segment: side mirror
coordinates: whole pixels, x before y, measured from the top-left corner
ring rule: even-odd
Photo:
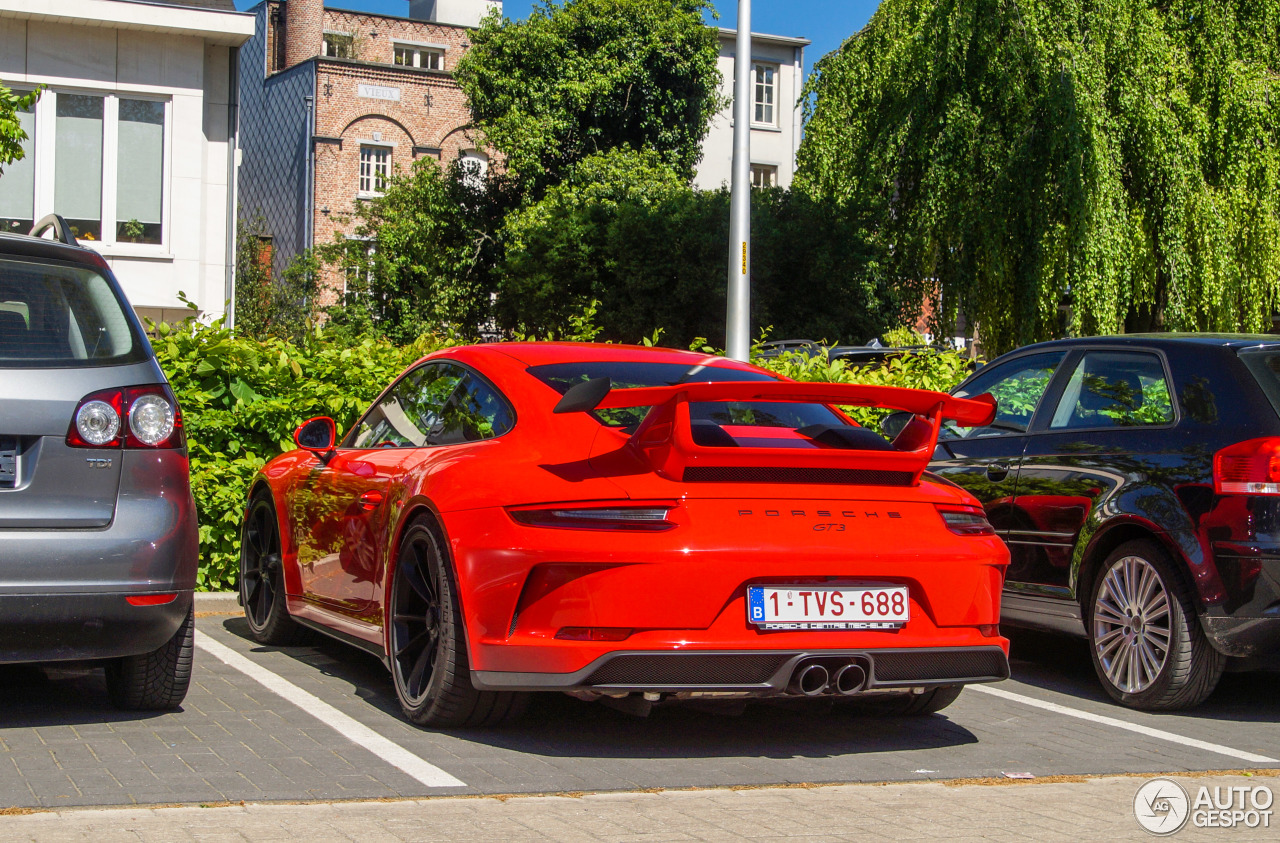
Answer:
[[[913,413],[906,411],[896,411],[882,418],[880,422],[880,430],[890,441],[894,440],[914,417]]]
[[[322,456],[333,450],[336,444],[337,436],[336,423],[330,417],[316,417],[306,421],[296,429],[294,439],[299,448]]]

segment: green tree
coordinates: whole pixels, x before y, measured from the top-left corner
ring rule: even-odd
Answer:
[[[976,323],[988,350],[998,351],[1067,331],[1084,334],[1153,329],[1256,330],[1268,327],[1280,290],[1280,1],[1259,0],[885,0],[866,28],[819,62],[811,79],[797,185],[819,200],[867,207],[885,245],[886,270],[913,296],[940,295],[939,327],[952,325],[958,308]]]
[[[698,336],[723,341],[725,304],[724,269],[728,261],[729,192],[693,190],[654,153],[619,150],[586,158],[541,200],[508,217],[504,232],[507,247],[498,302],[499,325],[522,333],[563,332],[572,317],[593,301],[600,302],[595,319],[605,339],[634,342],[660,328],[666,342],[684,346]],[[800,193],[777,189],[756,191],[753,206],[753,318],[756,324],[773,326],[776,335],[863,342],[898,322],[901,308],[878,266],[878,252],[856,213],[815,202]]]
[[[17,95],[0,81],[0,174],[3,174],[4,165],[24,158],[22,143],[28,136],[21,126],[18,115],[32,107],[40,95],[40,89],[21,95]]]
[[[489,142],[502,153],[524,196],[539,197],[544,189],[565,179],[577,162],[591,155],[624,147],[654,151],[683,179],[691,181],[710,118],[720,109],[717,35],[703,21],[704,0],[570,0],[564,4],[544,0],[524,22],[490,16],[472,36],[472,47],[459,62],[455,76],[468,97],[477,124]]]
[[[330,311],[334,325],[355,333],[371,332],[404,344],[429,331],[443,330],[460,337],[472,338],[491,317],[491,293],[497,288],[493,273],[502,253],[496,234],[508,206],[508,181],[500,174],[479,175],[472,164],[456,161],[444,169],[428,159],[420,159],[409,173],[397,173],[386,183],[384,195],[358,204],[352,234],[319,249],[322,259],[346,273],[347,291],[341,306]]]

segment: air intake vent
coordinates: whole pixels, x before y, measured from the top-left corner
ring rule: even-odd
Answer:
[[[660,655],[629,655],[616,657],[596,670],[587,681],[586,685],[647,686],[671,687],[676,686],[740,686],[766,683],[788,659],[788,654],[773,655],[703,654],[664,654]]]
[[[1009,676],[1007,660],[998,649],[951,652],[890,653],[873,654],[874,664],[874,676],[876,684],[959,679],[1003,679]]]
[[[684,482],[717,482],[868,485],[877,486],[910,486],[914,477],[912,472],[898,471],[828,468],[727,467],[707,467],[693,466],[685,469],[683,476]]]

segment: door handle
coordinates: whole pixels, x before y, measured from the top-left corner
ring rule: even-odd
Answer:
[[[1008,465],[1000,463],[992,463],[987,466],[986,471],[986,475],[988,479],[994,482],[999,482],[1005,479],[1008,475],[1010,468]]]
[[[365,511],[373,511],[384,502],[384,496],[382,492],[377,490],[369,490],[360,495],[359,500],[362,507]]]

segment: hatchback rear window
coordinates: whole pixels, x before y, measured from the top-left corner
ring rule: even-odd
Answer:
[[[553,364],[531,367],[529,373],[562,394],[578,383],[605,376],[610,377],[613,387],[622,389],[711,382],[769,381],[775,379],[761,372],[712,366],[645,362],[594,361]],[[813,425],[848,425],[847,421],[823,405],[774,402],[708,402],[690,404],[692,421],[709,421],[721,425],[798,429]],[[648,412],[649,407],[597,410],[593,415],[605,425],[633,430]]]
[[[147,358],[146,345],[136,333],[112,287],[103,276],[91,268],[79,265],[0,258],[0,368],[29,368],[107,365],[140,361]]]

